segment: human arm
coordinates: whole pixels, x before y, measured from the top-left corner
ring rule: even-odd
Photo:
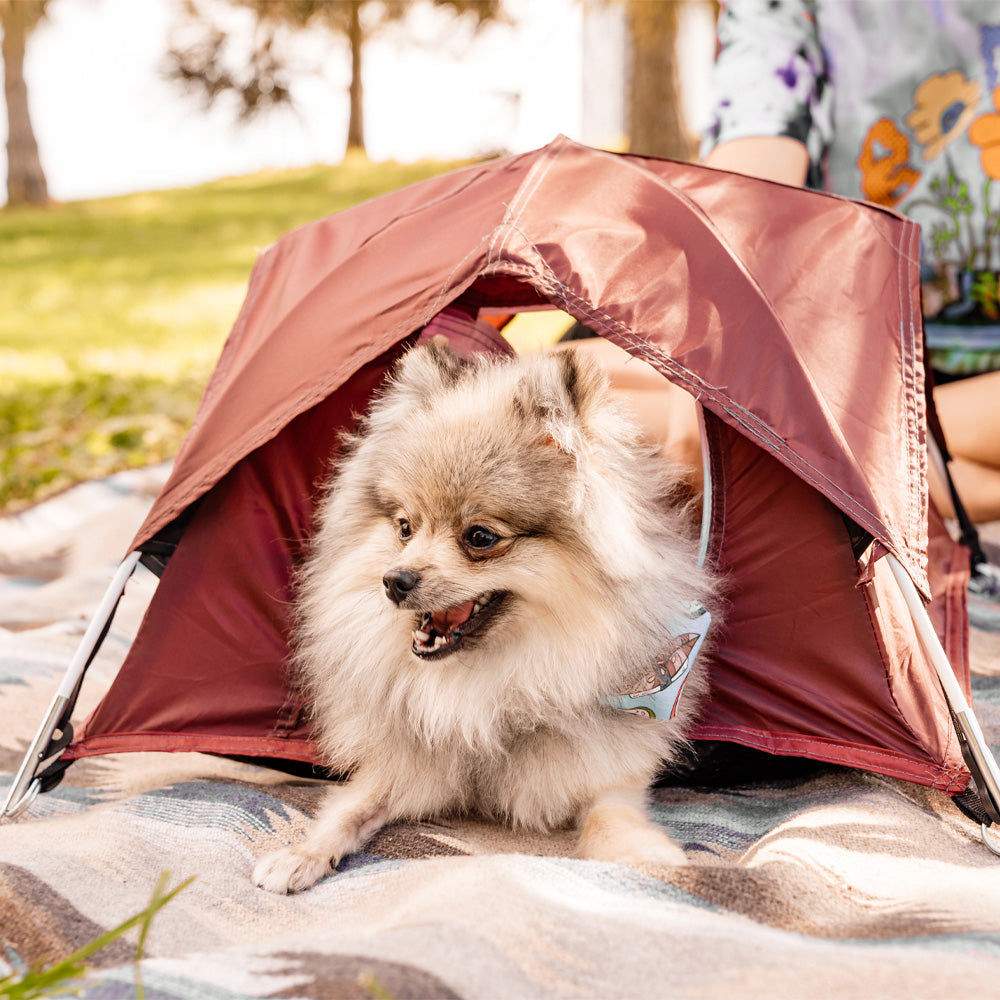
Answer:
[[[832,138],[832,90],[817,26],[815,4],[809,0],[786,0],[776,5],[763,0],[731,0],[723,6],[718,25],[719,47],[713,77],[712,118],[702,145],[702,161],[710,166],[794,185],[820,186],[822,157]]]
[[[726,141],[712,148],[703,161],[707,166],[795,186],[804,186],[809,168],[809,154],[804,144],[796,139],[784,136],[750,136]]]

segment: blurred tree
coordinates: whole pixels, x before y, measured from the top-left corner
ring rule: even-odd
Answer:
[[[44,205],[49,202],[47,185],[29,112],[27,88],[24,76],[24,60],[28,37],[44,16],[48,0],[0,0],[0,27],[3,33],[1,52],[4,66],[4,86],[8,125],[7,152],[7,206],[27,204]]]
[[[616,4],[623,8],[629,74],[625,98],[625,125],[629,140],[629,150],[636,154],[688,160],[694,157],[697,145],[684,116],[677,56],[678,30],[687,6],[707,6],[715,18],[718,14],[719,0],[583,0],[588,3]]]
[[[680,9],[687,0],[626,0],[627,33],[631,60],[631,75],[627,101],[629,148],[632,153],[684,160],[690,159],[694,152],[694,145],[684,117],[676,55],[677,34]]]
[[[167,56],[167,75],[187,85],[210,104],[222,94],[236,95],[240,118],[246,120],[269,107],[291,103],[290,74],[280,37],[315,28],[325,29],[347,41],[351,58],[350,101],[347,149],[365,152],[363,115],[362,58],[364,43],[390,22],[404,18],[415,4],[410,0],[227,0],[226,5],[250,12],[255,23],[249,51],[241,56],[233,53],[233,34],[220,26],[200,0],[184,0],[185,40],[172,43]],[[489,21],[507,21],[501,0],[429,0],[433,4],[472,19],[477,29]]]

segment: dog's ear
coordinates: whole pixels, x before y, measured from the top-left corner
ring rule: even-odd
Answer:
[[[554,351],[529,368],[515,391],[514,404],[517,411],[539,421],[546,442],[571,455],[577,455],[590,434],[592,413],[608,399],[609,385],[605,372],[595,360],[570,348]]]
[[[392,375],[391,387],[416,399],[424,398],[445,388],[455,385],[462,376],[463,368],[461,360],[451,349],[447,338],[440,334],[432,337],[429,341],[406,352],[398,362]]]
[[[464,375],[463,363],[450,348],[447,338],[439,334],[426,343],[409,349],[398,361],[368,417],[368,429],[372,430],[392,424],[398,419],[403,419],[416,407],[435,397],[442,390],[455,385]]]

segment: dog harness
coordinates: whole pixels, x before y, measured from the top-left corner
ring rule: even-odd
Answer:
[[[703,645],[711,622],[711,613],[698,605],[690,610],[692,617],[680,620],[673,643],[664,656],[657,660],[651,668],[629,684],[629,693],[609,697],[604,702],[610,707],[655,718],[670,719],[674,717],[684,685]]]

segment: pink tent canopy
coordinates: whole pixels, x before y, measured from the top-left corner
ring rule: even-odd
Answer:
[[[131,652],[110,691],[63,756],[63,763],[92,753],[179,749],[314,762],[305,713],[285,677],[291,577],[309,537],[318,485],[336,458],[338,433],[353,424],[395,357],[430,325],[447,323],[454,344],[465,350],[506,349],[482,315],[548,305],[561,308],[693,393],[704,409],[711,470],[709,557],[728,576],[730,607],[714,648],[712,697],[696,736],[861,767],[960,793],[970,781],[938,681],[881,555],[892,553],[931,603],[932,620],[963,687],[968,688],[964,599],[969,553],[947,536],[925,496],[926,420],[915,224],[885,209],[684,164],[603,153],[562,138],[535,152],[483,164],[415,185],[295,230],[262,253],[245,301],[172,474],[132,545],[163,570],[158,590]]]

